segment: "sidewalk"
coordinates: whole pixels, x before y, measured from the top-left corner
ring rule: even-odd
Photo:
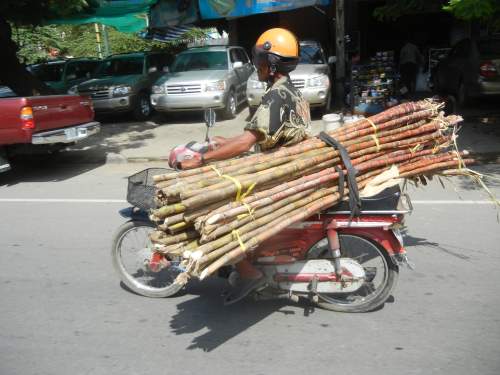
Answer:
[[[179,114],[167,119],[157,116],[150,121],[144,122],[127,121],[127,118],[111,119],[102,123],[102,128],[100,133],[70,148],[67,152],[71,153],[71,160],[86,163],[119,163],[167,160],[170,149],[175,146],[192,140],[204,141],[206,128],[202,120],[202,114]],[[459,133],[458,144],[460,149],[468,150],[480,163],[500,163],[500,119],[496,117],[483,118],[477,115],[471,116],[466,116]],[[240,134],[243,130],[248,113],[248,109],[244,107],[235,119],[224,121],[217,121],[216,125],[209,134],[229,137]],[[313,121],[313,134],[317,134],[324,128],[320,117],[316,115]]]

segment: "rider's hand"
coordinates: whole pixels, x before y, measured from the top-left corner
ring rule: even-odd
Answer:
[[[202,164],[201,154],[195,154],[194,153],[193,158],[184,160],[181,162],[180,163],[180,168],[183,170],[187,169],[191,169],[196,168],[202,166],[203,162]]]

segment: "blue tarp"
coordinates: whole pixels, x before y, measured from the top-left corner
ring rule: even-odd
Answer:
[[[325,6],[330,4],[331,0],[297,0],[293,1],[289,0],[276,0],[272,1],[258,0],[198,0],[201,17],[203,19],[231,18],[248,16],[256,14],[291,10],[303,7],[319,5]]]

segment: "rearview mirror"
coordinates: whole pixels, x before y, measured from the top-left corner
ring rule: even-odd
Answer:
[[[330,56],[328,59],[328,64],[335,64],[337,60],[336,57],[337,56]]]
[[[243,67],[243,62],[239,61],[237,61],[233,63],[233,68],[235,69]]]
[[[216,115],[215,111],[211,108],[207,109],[206,109],[204,113],[205,123],[208,128],[210,128],[214,126],[216,121]]]
[[[157,72],[157,67],[153,66],[148,69],[148,73],[153,73]]]

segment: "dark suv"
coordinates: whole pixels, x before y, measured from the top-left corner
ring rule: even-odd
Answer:
[[[443,60],[438,65],[433,73],[434,88],[440,93],[445,94],[452,94],[456,96],[458,104],[462,105],[471,97],[476,97],[490,95],[500,95],[500,37],[491,37],[487,39],[481,39],[476,41],[471,39],[464,39],[457,43]]]
[[[152,108],[150,102],[151,86],[163,73],[164,69],[173,60],[170,54],[158,52],[140,52],[133,53],[113,55],[102,61],[96,71],[95,78],[84,82],[70,89],[70,93],[90,95],[93,101],[94,108],[97,114],[104,113],[131,112],[137,120],[145,120],[152,114]]]
[[[92,58],[74,58],[76,59],[58,60],[38,64],[30,65],[28,68],[36,77],[60,94],[66,94],[68,89],[93,77],[93,75],[100,61]]]

